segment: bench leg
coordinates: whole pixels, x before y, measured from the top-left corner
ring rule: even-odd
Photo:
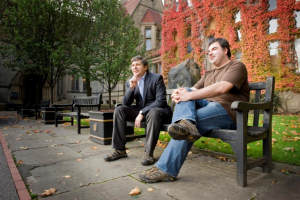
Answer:
[[[54,115],[55,121],[55,127],[59,126],[58,125],[58,117],[55,111],[55,117]]]
[[[74,124],[74,119],[75,118],[71,117],[71,126],[75,125]]]
[[[77,120],[77,128],[78,134],[81,134],[81,122],[80,113],[78,113]]]
[[[232,145],[232,147],[234,151],[236,156],[237,176],[237,181],[238,185],[243,187],[247,186],[247,144],[242,145],[240,144],[236,145],[238,146]]]
[[[267,138],[263,140],[263,156],[265,160],[265,162],[263,166],[263,172],[268,173],[270,173],[272,170],[272,146],[271,137],[268,136]]]

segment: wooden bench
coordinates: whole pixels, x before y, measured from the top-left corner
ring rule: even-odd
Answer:
[[[81,125],[81,119],[85,119],[90,117],[88,112],[93,110],[95,111],[99,111],[101,107],[102,95],[102,93],[100,93],[96,96],[84,97],[75,97],[72,102],[72,104],[57,105],[53,105],[55,108],[71,106],[71,110],[67,111],[58,111],[58,109],[55,109],[55,126],[57,127],[59,123],[70,122],[73,127],[74,123],[74,118],[76,118],[77,122],[77,131],[79,135],[81,132],[81,128],[90,128],[90,126]],[[70,120],[60,119],[63,117],[70,117]]]
[[[237,184],[243,187],[247,186],[247,171],[255,167],[262,167],[264,173],[265,172],[270,173],[272,169],[272,117],[273,103],[274,87],[275,81],[274,77],[268,77],[265,82],[249,83],[250,90],[255,92],[255,97],[253,101],[247,102],[236,101],[231,104],[231,109],[235,110],[237,118],[236,125],[236,130],[219,129],[214,130],[203,137],[219,138],[223,141],[230,144],[236,157],[237,175]],[[247,151],[247,144],[259,140],[263,140],[263,154],[262,158],[250,161],[248,160]],[[249,113],[253,113],[254,116],[252,124],[248,126],[248,117]],[[259,127],[259,114],[263,113],[263,125]],[[169,124],[163,124],[160,131],[167,131]],[[167,90],[168,102],[169,101],[172,90]],[[134,126],[134,122],[127,122],[127,126]],[[145,128],[146,124],[142,122],[142,127]]]
[[[42,101],[38,104],[35,104],[31,106],[27,107],[23,105],[22,106],[20,109],[20,114],[22,118],[26,117],[29,116],[27,117],[34,115],[36,120],[41,116],[40,113],[41,113],[41,109],[44,107],[49,107],[50,103],[50,100],[44,100],[46,101]]]

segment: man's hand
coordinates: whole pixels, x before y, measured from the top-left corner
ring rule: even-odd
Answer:
[[[141,127],[141,123],[144,117],[142,114],[138,114],[138,115],[135,120],[135,126],[136,128],[140,128]]]
[[[129,85],[131,89],[134,89],[137,85],[138,80],[137,77],[133,76],[129,81]]]
[[[173,92],[171,96],[173,102],[174,101],[175,103],[179,103],[181,101],[186,101],[190,100],[190,92],[189,92],[184,88],[179,88],[177,89]]]

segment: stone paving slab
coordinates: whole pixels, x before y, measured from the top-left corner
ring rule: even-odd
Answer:
[[[222,199],[234,200],[247,199],[259,200],[278,199],[299,199],[300,189],[300,167],[276,164],[272,174],[265,174],[258,168],[248,171],[248,186],[244,188],[237,186],[236,179],[236,162],[225,162],[197,151],[190,153],[180,173],[177,181],[169,183],[144,184],[138,180],[138,174],[149,167],[140,165],[144,152],[143,139],[133,141],[128,143],[128,158],[108,163],[103,160],[104,156],[112,151],[111,145],[102,145],[92,142],[88,138],[88,129],[84,130],[82,135],[77,135],[75,127],[66,127],[60,126],[56,128],[52,125],[44,125],[34,120],[26,120],[10,127],[2,127],[1,131],[5,132],[9,144],[17,160],[23,159],[22,167],[27,168],[23,174],[33,194],[40,194],[46,189],[54,187],[58,190],[53,196],[44,199],[66,200],[85,199],[91,200],[98,199],[145,199],[149,200],[166,199],[178,200],[201,199],[209,200]],[[28,134],[23,131],[29,128],[47,130],[51,128],[51,134],[44,133]],[[129,197],[128,192],[137,186],[142,190],[142,194],[135,197]],[[280,169],[288,167],[295,172],[288,175],[281,173]],[[159,157],[163,149],[157,146],[154,156]],[[20,145],[27,145],[29,149],[20,149]],[[149,187],[153,188],[152,192],[146,191]],[[22,136],[21,140],[15,139]]]
[[[140,182],[131,177],[127,176],[126,177],[122,177],[112,180],[97,184],[90,185],[89,187],[83,187],[78,189],[74,191],[67,192],[62,194],[57,194],[51,197],[45,198],[45,200],[63,200],[61,199],[70,200],[128,200],[137,199],[144,200],[148,200],[152,199],[161,200],[174,200],[175,198],[166,191],[162,190],[158,187],[154,185],[147,185]],[[132,196],[128,195],[129,191],[130,191],[137,186],[141,190],[141,194],[136,196]]]

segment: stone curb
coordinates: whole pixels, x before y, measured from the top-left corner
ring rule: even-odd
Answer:
[[[9,149],[7,145],[7,143],[1,131],[0,132],[0,142],[3,148],[3,151],[6,158],[7,163],[9,167],[13,181],[15,185],[19,198],[19,200],[31,200],[31,198],[23,180],[14,162],[13,158]]]

